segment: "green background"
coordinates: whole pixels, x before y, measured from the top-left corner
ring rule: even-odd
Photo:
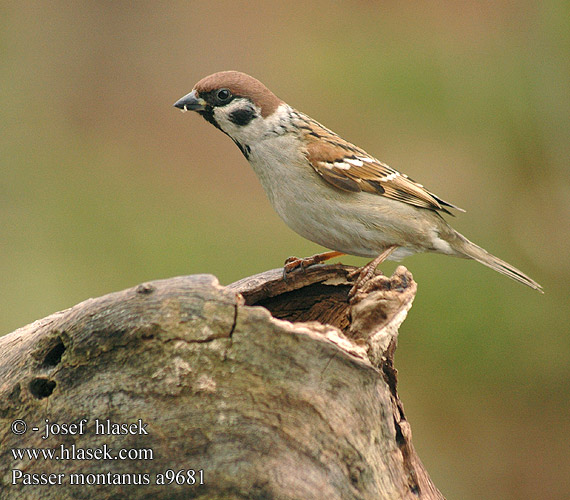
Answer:
[[[544,296],[472,262],[433,255],[414,256],[403,261],[420,285],[415,303],[402,329],[396,358],[402,398],[414,433],[414,443],[434,481],[450,500],[565,498],[570,487],[569,361],[570,123],[570,4],[562,1],[426,2],[185,2],[32,1],[0,2],[0,116],[0,333],[5,333],[83,300],[154,279],[197,273],[214,273],[223,284],[278,266],[290,255],[305,256],[323,250],[290,231],[273,212],[249,166],[232,142],[196,115],[180,113],[171,106],[201,78],[218,70],[237,69],[258,77],[280,97],[468,212],[450,221],[456,229],[543,284]],[[362,266],[366,260],[350,257],[341,261]],[[391,273],[396,264],[388,263],[382,269]]]

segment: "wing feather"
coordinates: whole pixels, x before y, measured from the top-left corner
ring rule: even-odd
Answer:
[[[446,207],[463,210],[443,200],[423,187],[405,175],[372,157],[363,150],[349,143],[310,118],[302,115],[303,119],[310,121],[311,127],[305,137],[308,143],[306,154],[308,161],[317,173],[327,182],[339,189],[352,192],[363,191],[383,196],[419,207],[444,212],[450,214]]]

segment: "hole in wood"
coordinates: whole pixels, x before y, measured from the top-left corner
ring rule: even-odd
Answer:
[[[293,322],[301,322],[316,321],[322,324],[328,324],[336,327],[343,331],[349,328],[347,293],[350,286],[337,286],[315,283],[296,290],[288,291],[272,297],[266,297],[247,305],[258,305],[267,308],[274,317]]]
[[[62,356],[66,349],[61,338],[57,337],[56,342],[48,351],[45,356],[42,365],[44,367],[53,367],[59,364]]]
[[[52,380],[45,378],[39,377],[34,379],[30,382],[29,387],[31,393],[35,398],[40,399],[46,398],[50,396],[53,392],[56,386],[56,382]]]

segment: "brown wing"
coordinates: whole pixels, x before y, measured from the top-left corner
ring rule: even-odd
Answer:
[[[419,207],[450,213],[445,207],[463,210],[441,199],[428,191],[420,184],[415,182],[408,177],[385,164],[370,156],[364,151],[349,143],[310,118],[312,126],[306,136],[308,142],[307,153],[307,159],[316,172],[325,180],[334,186],[342,190],[356,192],[363,191],[383,196]]]

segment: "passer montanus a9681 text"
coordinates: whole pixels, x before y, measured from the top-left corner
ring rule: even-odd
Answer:
[[[409,178],[376,159],[306,115],[294,109],[276,96],[260,82],[252,77],[236,71],[226,71],[213,74],[199,81],[192,91],[174,104],[178,109],[195,111],[230,137],[238,146],[258,177],[273,207],[289,227],[305,238],[333,250],[307,259],[294,259],[286,263],[286,270],[319,262],[344,254],[376,258],[363,268],[369,277],[378,264],[386,258],[396,260],[420,252],[432,252],[475,260],[532,288],[541,291],[541,286],[519,270],[482,249],[451,228],[440,214],[458,208],[440,198]]]

